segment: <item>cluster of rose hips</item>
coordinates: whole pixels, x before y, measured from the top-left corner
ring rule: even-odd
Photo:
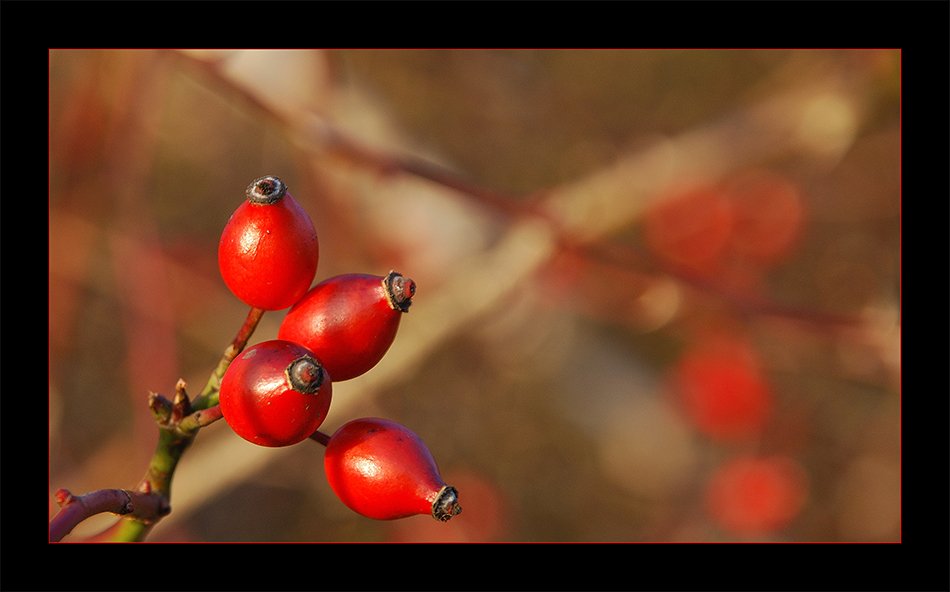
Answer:
[[[349,274],[332,277],[312,287],[319,260],[318,237],[311,219],[279,178],[268,176],[256,180],[247,188],[247,198],[232,215],[224,229],[219,246],[219,267],[225,283],[235,296],[249,306],[266,311],[289,310],[280,327],[277,339],[250,346],[233,360],[222,378],[219,399],[222,415],[234,432],[251,443],[271,447],[289,446],[310,438],[325,445],[325,471],[330,486],[343,503],[365,517],[387,520],[427,513],[442,522],[461,512],[456,489],[443,483],[435,461],[425,443],[408,428],[386,419],[366,418],[349,421],[329,437],[318,431],[331,405],[332,383],[359,377],[377,364],[393,343],[402,314],[409,310],[415,290],[415,282],[393,271],[385,276]]]

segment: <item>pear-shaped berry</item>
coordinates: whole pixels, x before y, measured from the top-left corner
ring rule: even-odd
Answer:
[[[246,190],[247,199],[235,211],[224,228],[219,244],[219,267],[225,283],[236,297],[249,306],[271,311],[286,309],[299,300],[309,289],[315,276],[319,259],[318,237],[312,221],[306,212],[292,196],[279,178],[270,176],[257,179]]]
[[[314,286],[289,310],[279,329],[278,338],[303,344],[320,358],[335,382],[351,379],[367,372],[381,360],[394,341],[401,317],[408,310],[415,292],[415,283],[394,271],[384,277],[361,274],[347,274],[330,278]]]
[[[442,522],[461,512],[456,489],[444,483],[432,454],[418,435],[396,422],[377,418],[365,418],[351,421],[341,427],[330,437],[325,454],[325,471],[330,486],[345,505],[361,515],[378,520],[390,520],[426,514]]]

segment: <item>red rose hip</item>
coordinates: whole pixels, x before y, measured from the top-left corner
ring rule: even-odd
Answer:
[[[287,309],[302,297],[312,284],[318,266],[319,254],[318,238],[312,221],[306,212],[292,196],[280,178],[269,176],[255,180],[246,190],[247,200],[235,210],[225,227],[219,243],[219,267],[225,283],[236,297],[249,306],[271,311]]]
[[[717,338],[687,351],[672,369],[670,385],[681,409],[698,430],[710,438],[722,441],[740,441],[757,437],[765,428],[772,413],[774,396],[769,382],[759,367],[758,357],[750,345],[738,338]]]
[[[361,274],[348,274],[330,278],[316,285],[289,310],[279,329],[278,338],[303,344],[320,358],[335,382],[351,379],[363,374],[376,365],[389,349],[395,338],[402,314],[408,311],[415,288],[415,282],[395,272],[391,272],[385,277]]]
[[[275,447],[296,444],[311,435],[324,421],[330,405],[332,394],[332,384],[326,370],[312,352],[298,344],[273,339],[248,348],[231,362],[222,380],[219,398],[223,417],[236,434],[250,442],[264,446]]]
[[[442,523],[461,512],[457,491],[443,482],[434,459],[423,441],[412,431],[396,422],[375,418],[365,418],[351,421],[341,427],[330,437],[325,454],[325,470],[330,486],[345,505],[361,515],[378,520],[392,520],[411,516],[428,514]]]
[[[806,502],[809,486],[807,476],[801,465],[793,458],[786,456],[763,457],[750,455],[744,455],[728,461],[716,468],[709,482],[705,493],[707,509],[710,515],[722,529],[733,534],[746,537],[758,537],[781,531],[795,520]]]
[[[720,271],[728,243],[733,231],[734,215],[731,205],[721,190],[710,186],[695,186],[663,197],[644,213],[644,238],[649,249],[666,262],[684,270],[706,277],[714,276]]]

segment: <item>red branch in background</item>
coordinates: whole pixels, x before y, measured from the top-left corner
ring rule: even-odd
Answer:
[[[383,175],[406,174],[425,179],[454,191],[512,219],[534,218],[543,220],[553,228],[561,249],[622,269],[650,270],[667,275],[693,287],[721,298],[742,314],[766,315],[797,321],[820,330],[835,330],[861,327],[862,320],[854,315],[832,313],[780,303],[770,299],[741,292],[729,286],[658,259],[634,246],[603,238],[579,238],[566,228],[543,204],[544,190],[529,196],[515,196],[478,185],[439,165],[414,156],[394,154],[372,147],[339,131],[325,119],[316,114],[303,131],[249,91],[229,79],[222,71],[221,62],[201,60],[184,53],[175,53],[178,58],[218,84],[251,108],[294,136],[306,135],[306,143],[313,151],[336,156],[358,166],[369,168]]]

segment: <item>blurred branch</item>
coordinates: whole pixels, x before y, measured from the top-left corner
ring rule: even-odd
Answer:
[[[593,259],[622,268],[627,269],[635,267],[653,269],[703,291],[720,297],[741,313],[778,317],[804,323],[815,328],[852,327],[860,325],[863,321],[859,316],[829,312],[806,307],[796,307],[746,293],[738,292],[730,287],[689,271],[664,263],[634,247],[611,241],[595,241],[584,244],[577,244],[572,249]]]
[[[512,219],[540,219],[551,228],[557,249],[566,249],[607,264],[626,269],[646,269],[669,276],[695,288],[722,298],[741,313],[781,317],[802,322],[819,329],[861,325],[860,317],[785,305],[766,298],[740,293],[726,285],[690,273],[649,256],[636,247],[611,240],[608,236],[638,218],[664,186],[685,178],[713,178],[750,163],[764,162],[791,152],[817,150],[801,133],[813,117],[816,105],[835,103],[858,109],[854,91],[834,76],[805,88],[783,94],[624,158],[611,167],[569,185],[542,191],[533,196],[518,196],[496,191],[464,179],[455,172],[423,159],[374,148],[342,132],[320,115],[311,112],[305,122],[290,121],[257,97],[252,91],[230,80],[222,69],[223,60],[204,61],[183,53],[177,55],[270,121],[315,154],[329,154],[384,175],[409,174],[453,190]]]

